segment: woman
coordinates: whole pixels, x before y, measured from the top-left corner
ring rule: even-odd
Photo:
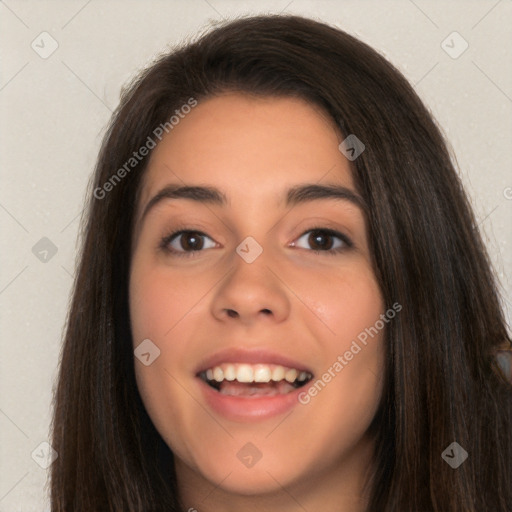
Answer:
[[[511,386],[496,361],[497,349],[511,347],[485,248],[439,129],[404,77],[371,48],[345,33],[320,22],[294,16],[258,16],[227,23],[163,57],[141,74],[124,93],[100,150],[83,238],[83,248],[69,316],[56,395],[52,445],[59,455],[52,467],[52,510],[199,510],[500,511],[512,511]]]

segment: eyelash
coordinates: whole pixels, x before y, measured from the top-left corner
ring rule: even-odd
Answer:
[[[322,250],[312,249],[310,251],[320,255],[321,254],[333,256],[340,254],[353,247],[353,242],[344,234],[332,229],[319,226],[315,226],[302,233],[298,238],[299,239],[309,233],[317,231],[322,233],[328,236],[335,237],[342,241],[344,245],[335,249]],[[169,244],[176,238],[183,234],[192,233],[202,237],[211,238],[200,231],[183,227],[184,228],[179,228],[168,235],[162,238],[159,244],[159,248],[165,252],[174,256],[187,258],[192,257],[195,253],[202,252],[202,250],[182,251],[178,251],[169,248]]]

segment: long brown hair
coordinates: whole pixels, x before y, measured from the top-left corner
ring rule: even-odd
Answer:
[[[344,137],[355,133],[367,149],[353,162],[354,179],[369,208],[368,227],[374,266],[386,306],[399,302],[404,308],[386,330],[387,374],[381,406],[372,426],[376,442],[369,510],[384,512],[426,511],[505,512],[512,511],[512,388],[497,364],[495,354],[498,347],[511,345],[498,297],[495,279],[472,212],[439,129],[406,79],[375,50],[339,29],[303,17],[270,15],[244,18],[221,24],[194,41],[179,47],[158,59],[130,84],[113,116],[101,148],[91,186],[81,234],[82,244],[61,357],[59,378],[55,392],[51,444],[59,455],[51,467],[51,511],[180,511],[172,453],[149,420],[136,387],[128,305],[130,249],[137,195],[149,155],[128,169],[126,162],[171,115],[192,97],[198,101],[222,92],[236,91],[265,96],[296,96],[318,104],[334,119]],[[454,441],[468,453],[468,458],[455,470],[440,455]]]

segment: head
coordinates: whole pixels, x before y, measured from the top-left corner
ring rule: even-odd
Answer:
[[[153,423],[174,453],[179,480],[193,480],[196,488],[224,480],[225,493],[259,494],[275,491],[278,485],[304,490],[308,485],[318,489],[332,480],[332,473],[346,483],[371,463],[371,436],[367,434],[381,398],[384,366],[384,348],[382,331],[358,342],[357,337],[377,323],[383,329],[384,304],[372,262],[367,233],[365,203],[354,184],[348,160],[338,148],[343,139],[334,122],[319,107],[297,98],[226,93],[203,99],[154,149],[141,185],[133,237],[129,297],[133,349],[160,351],[158,357],[148,366],[138,360],[135,366],[138,388]],[[203,373],[244,371],[243,364],[250,364],[262,379],[287,367],[298,383],[303,371],[311,380],[292,393],[293,383],[259,384],[261,394],[279,390],[281,399],[232,399],[223,393],[257,392],[255,385],[230,381],[206,384]],[[211,192],[193,193],[192,187],[216,187],[226,200],[212,201]],[[244,452],[262,459],[255,464],[244,465]],[[332,197],[318,197],[319,191],[331,190]],[[181,198],[173,187],[183,187]],[[199,500],[189,503],[200,508]]]
[[[508,339],[486,253],[442,135],[415,92],[398,71],[371,48],[341,30],[307,19],[291,16],[263,16],[229,22],[160,58],[135,80],[124,93],[101,148],[84,228],[83,246],[63,354],[60,380],[56,397],[54,447],[60,454],[54,470],[54,495],[66,505],[65,478],[85,480],[78,502],[94,506],[131,507],[177,507],[181,482],[218,483],[222,492],[247,495],[274,493],[281,485],[298,491],[346,477],[347,468],[357,468],[368,509],[398,510],[443,507],[474,509],[492,481],[502,482],[510,438],[480,434],[490,416],[498,432],[505,426],[496,409],[510,390],[494,360],[494,352]],[[273,414],[254,410],[250,416],[203,406],[209,400],[203,373],[210,367],[239,360],[275,364],[305,372],[308,379],[292,408]],[[455,472],[440,455],[455,440],[474,455]],[[486,450],[498,450],[498,437],[504,442],[479,489],[473,482]],[[365,148],[355,159],[342,143],[355,135]],[[82,473],[69,467],[84,458],[100,471]],[[340,250],[328,255],[312,251],[328,239]],[[245,451],[262,459],[250,467],[241,463]],[[191,257],[177,254],[190,240],[197,251]],[[325,197],[327,187],[338,187],[338,197]],[[180,230],[195,231],[195,237],[179,238]],[[217,188],[219,197],[193,187]],[[86,498],[87,484],[101,490]],[[185,187],[175,199],[170,186]],[[72,441],[66,431],[80,432]],[[360,338],[371,327],[372,337]]]

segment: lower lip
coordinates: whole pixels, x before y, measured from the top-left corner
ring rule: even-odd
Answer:
[[[290,410],[295,406],[299,404],[298,395],[307,389],[307,385],[301,387],[289,392],[290,393],[271,396],[249,397],[240,397],[225,395],[217,391],[198,377],[201,389],[207,403],[214,411],[232,421],[244,421],[249,422],[263,420],[282,414]]]

